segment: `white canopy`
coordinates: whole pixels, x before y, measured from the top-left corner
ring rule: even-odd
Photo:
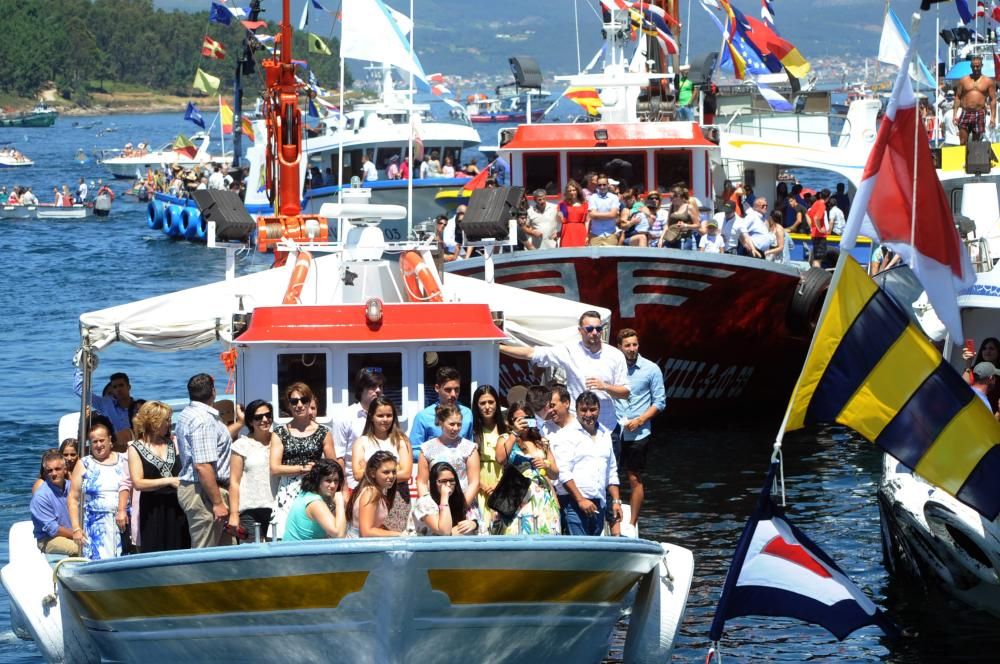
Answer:
[[[232,342],[232,315],[241,311],[249,312],[259,306],[276,306],[281,304],[295,262],[290,259],[286,266],[251,274],[84,314],[80,317],[81,337],[86,336],[94,350],[100,350],[116,342],[122,342],[141,349],[166,352],[196,349],[218,342]],[[552,345],[577,338],[578,317],[586,310],[596,309],[606,322],[610,317],[609,310],[585,304],[452,274],[445,276],[444,291],[446,300],[489,304],[492,311],[503,311],[506,331],[517,342],[533,345]],[[352,301],[363,301],[344,293],[339,254],[316,258],[302,293],[302,301],[311,304],[339,304]],[[376,293],[386,301],[397,301],[392,289],[384,289]],[[368,289],[379,285],[367,279]]]

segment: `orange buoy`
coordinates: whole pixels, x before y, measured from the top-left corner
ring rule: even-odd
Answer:
[[[300,296],[313,261],[311,254],[307,251],[300,251],[296,259],[289,282],[283,300],[282,304],[301,304]]]
[[[440,288],[430,267],[426,265],[420,253],[416,251],[405,251],[400,258],[400,266],[404,281],[407,296],[410,301],[429,302],[442,302],[443,298]]]

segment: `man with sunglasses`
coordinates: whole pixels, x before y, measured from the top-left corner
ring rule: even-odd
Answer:
[[[600,402],[600,424],[611,430],[616,426],[615,400],[628,398],[630,394],[625,356],[620,350],[604,342],[602,336],[605,327],[598,312],[591,310],[583,313],[579,320],[580,340],[556,346],[544,347],[525,347],[500,344],[498,349],[506,355],[528,361],[537,366],[548,368],[560,368],[566,375],[566,385],[574,399],[587,390],[597,393]]]
[[[618,231],[617,224],[621,206],[617,195],[609,191],[609,181],[607,175],[601,174],[597,180],[597,191],[587,199],[590,217],[590,236],[588,240],[588,246],[618,246]]]

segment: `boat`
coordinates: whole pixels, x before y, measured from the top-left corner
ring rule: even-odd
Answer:
[[[828,277],[822,270],[808,271],[808,265],[773,263],[745,257],[668,249],[624,247],[585,247],[503,253],[494,258],[496,282],[601,305],[612,310],[612,329],[634,328],[643,341],[643,353],[662,368],[669,402],[665,418],[701,420],[724,412],[728,418],[751,418],[758,423],[779,419],[802,363]],[[510,165],[512,184],[530,192],[540,188],[548,191],[551,205],[569,177],[579,180],[586,171],[603,171],[624,185],[667,192],[678,181],[687,182],[693,195],[706,206],[712,206],[722,186],[720,148],[696,122],[661,121],[658,99],[648,97],[649,81],[665,75],[646,71],[647,54],[643,39],[629,63],[622,32],[630,23],[626,12],[614,10],[603,30],[609,40],[603,72],[570,77],[568,85],[600,89],[604,104],[598,122],[527,124],[499,131],[498,150]],[[485,262],[482,257],[446,263],[447,273],[484,278]],[[515,383],[527,380],[527,367],[515,365],[504,375]],[[704,207],[701,215],[711,214],[712,208]]]
[[[500,123],[511,124],[527,122],[527,113],[530,94],[531,121],[536,122],[542,119],[546,109],[553,100],[551,93],[539,90],[524,90],[517,93],[507,94],[498,94],[492,98],[482,94],[475,94],[467,96],[465,110],[470,121],[474,123]]]
[[[7,204],[2,204],[0,207],[0,219],[26,219],[35,218],[37,206],[33,205]]]
[[[14,113],[10,113],[0,110],[0,127],[48,127],[53,125],[59,113],[54,109],[46,105],[44,101],[40,101],[36,106],[29,111]]]
[[[209,155],[210,135],[206,132],[199,132],[191,135],[191,142],[198,147],[194,158],[175,151],[171,141],[155,149],[148,149],[140,143],[140,149],[132,150],[130,143],[123,150],[101,150],[98,155],[98,162],[114,177],[120,179],[143,179],[148,169],[158,170],[176,164],[186,169],[211,163],[227,165],[231,162],[231,156]]]
[[[74,204],[70,206],[59,206],[41,203],[36,206],[35,213],[36,218],[48,220],[83,219],[90,217],[93,213],[93,207],[89,204]]]
[[[19,168],[34,166],[34,162],[8,143],[0,144],[0,169]]]

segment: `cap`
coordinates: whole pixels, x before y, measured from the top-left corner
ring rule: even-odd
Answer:
[[[662,198],[662,194],[657,190],[650,190],[646,196],[646,198],[652,197],[661,198]]]
[[[997,369],[992,362],[984,361],[975,365],[972,370],[973,375],[977,378],[983,380],[995,375],[1000,375],[1000,370]]]
[[[735,213],[735,204],[731,201],[727,201],[723,204],[722,208],[725,213]]]
[[[686,71],[690,71],[691,67],[689,64],[684,64],[679,66],[678,70],[682,72]]]
[[[718,222],[713,218],[711,218],[706,221],[706,226],[709,227],[713,227],[718,228]]]
[[[617,186],[619,185],[619,181],[612,178],[608,178],[608,181],[609,185],[613,186]]]

